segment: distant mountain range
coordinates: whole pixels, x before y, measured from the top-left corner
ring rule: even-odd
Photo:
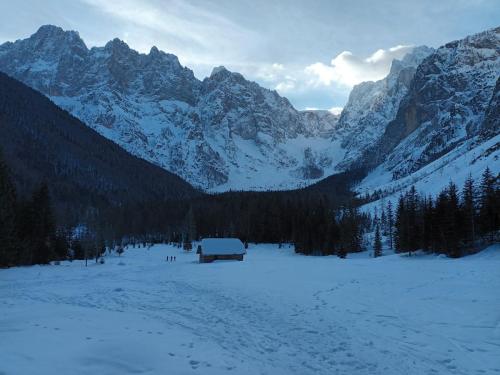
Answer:
[[[112,40],[103,47],[88,49],[77,33],[52,26],[43,26],[29,38],[0,46],[0,69],[50,97],[55,103],[67,110],[106,137],[116,142],[130,152],[177,174],[193,184],[208,189],[218,188],[222,189],[235,188],[259,189],[297,186],[312,178],[319,178],[333,171],[333,161],[327,157],[328,146],[337,117],[329,112],[300,112],[294,109],[287,99],[221,67],[214,69],[211,76],[201,81],[195,78],[192,71],[180,65],[176,56],[162,52],[153,47],[148,55],[137,53],[119,39]]]
[[[394,60],[388,77],[376,82],[365,82],[354,88],[340,117],[325,111],[297,111],[287,99],[223,67],[215,68],[210,76],[201,81],[194,76],[192,71],[180,65],[176,56],[152,48],[149,54],[139,54],[117,38],[103,46],[88,49],[77,33],[52,26],[43,26],[29,38],[0,45],[0,70],[38,90],[91,127],[135,155],[152,162],[180,176],[194,185],[210,191],[237,189],[261,190],[294,188],[308,185],[335,173],[363,168],[371,172],[358,188],[367,191],[383,186],[394,190],[398,181],[415,180],[426,166],[442,161],[441,166],[482,145],[494,145],[476,150],[487,153],[488,162],[499,170],[498,153],[499,115],[500,27],[446,45],[436,50],[426,47],[416,47],[400,61]]]

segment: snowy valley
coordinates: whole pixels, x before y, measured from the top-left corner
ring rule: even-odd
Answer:
[[[294,254],[292,248],[279,249],[276,245],[250,245],[245,261],[198,264],[195,255],[170,246],[158,245],[151,248],[127,248],[122,256],[105,256],[106,263],[84,266],[84,261],[64,262],[58,266],[42,266],[1,270],[0,371],[9,374],[31,374],[34,366],[38,375],[58,373],[145,374],[267,374],[272,375],[353,374],[364,375],[496,374],[500,372],[500,333],[498,323],[500,307],[500,248],[496,245],[477,255],[456,260],[421,254],[411,257],[389,254],[377,259],[369,258],[366,253],[349,255],[347,259],[310,257]],[[166,262],[166,256],[176,255],[177,262]]]
[[[31,36],[13,26],[0,34],[0,197],[0,375],[121,375],[125,374],[172,375],[500,375],[500,27],[486,23],[463,26],[453,15],[453,30],[431,38],[430,22],[419,23],[414,45],[387,44],[389,40],[401,43],[412,35],[410,24],[402,33],[389,24],[387,15],[405,2],[384,9],[385,40],[377,24],[346,21],[345,10],[286,1],[275,9],[264,2],[265,13],[254,0],[226,18],[219,15],[245,2],[229,2],[212,14],[222,2],[169,1],[165,13],[155,1],[108,2],[81,0],[56,8],[47,1]],[[342,113],[292,104],[301,94],[321,104],[326,89],[344,95]],[[256,77],[283,54],[290,57],[289,66],[277,62],[265,85]],[[78,21],[81,12],[92,20],[104,14],[107,33]],[[390,45],[365,58],[343,49],[343,43],[355,43],[359,51]],[[307,34],[316,29],[291,59],[292,40]],[[179,56],[136,42],[138,37],[149,42],[158,36],[158,43]],[[438,5],[422,11],[441,26]],[[193,62],[212,71],[203,78],[195,76]],[[252,18],[252,12],[260,12],[251,31],[239,26]],[[221,66],[212,68],[212,62],[241,67],[245,75]],[[369,1],[362,11],[376,20],[374,5]],[[272,90],[282,78],[289,84],[287,92]],[[67,26],[81,26],[88,44]],[[324,50],[331,49],[338,54],[325,65]],[[421,3],[408,1],[402,18]],[[51,12],[64,28],[38,22],[52,23]],[[223,29],[221,41],[212,35]],[[315,80],[306,74],[317,68]]]

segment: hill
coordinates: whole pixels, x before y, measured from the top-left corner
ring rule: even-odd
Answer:
[[[0,147],[10,168],[20,195],[28,194],[43,181],[47,182],[59,214],[69,211],[81,213],[103,208],[143,202],[173,200],[195,196],[199,193],[186,182],[177,176],[155,165],[131,155],[116,144],[100,135],[79,120],[57,106],[45,96],[5,74],[0,73]]]

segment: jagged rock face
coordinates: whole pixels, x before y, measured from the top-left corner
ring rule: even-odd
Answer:
[[[485,114],[484,123],[481,130],[481,135],[483,139],[487,139],[499,133],[500,133],[500,76],[496,82],[495,88]]]
[[[419,65],[409,91],[400,106],[395,120],[389,123],[384,135],[377,146],[377,150],[368,156],[366,162],[370,159],[375,163],[383,162],[388,170],[392,171],[394,179],[400,178],[412,173],[464,143],[475,138],[490,128],[490,135],[498,134],[498,121],[494,119],[498,109],[498,89],[495,89],[500,73],[500,28],[496,28],[445,45],[434,52]]]
[[[354,162],[370,147],[379,140],[384,133],[387,124],[395,118],[400,103],[408,91],[417,67],[434,49],[422,46],[415,48],[402,59],[393,61],[390,72],[386,78],[375,82],[364,82],[354,87],[351,93],[347,104],[342,112],[334,137],[341,141],[341,146],[345,151],[345,158],[339,163],[340,168],[346,169]]]
[[[215,131],[224,129],[245,139],[256,139],[260,133],[270,135],[275,143],[280,143],[289,138],[294,138],[301,134],[310,135],[301,116],[285,98],[281,97],[275,92],[262,89],[258,84],[245,80],[241,74],[230,72],[223,67],[215,68],[211,76],[203,81],[200,98],[201,118],[202,122]]]
[[[30,38],[0,45],[0,69],[47,95],[57,104],[83,120],[88,125],[134,154],[172,171],[195,185],[206,189],[225,190],[230,188],[247,189],[291,188],[304,185],[334,170],[333,160],[329,156],[329,140],[338,118],[331,114],[296,111],[285,98],[221,67],[215,69],[211,76],[199,82],[191,70],[181,66],[176,56],[162,52],[153,46],[149,54],[139,54],[117,38],[109,42],[105,46],[88,49],[77,33],[52,26],[43,26]]]

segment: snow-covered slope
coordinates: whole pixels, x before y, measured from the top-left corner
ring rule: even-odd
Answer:
[[[495,173],[500,173],[500,122],[499,118],[500,28],[496,28],[445,45],[426,58],[419,66],[407,95],[402,100],[395,120],[389,123],[380,141],[356,162],[362,165],[371,165],[377,167],[359,184],[358,191],[369,192],[380,189],[390,192],[398,192],[415,183],[420,190],[431,193],[438,191],[451,180],[460,184],[469,173],[477,180],[487,165]]]
[[[485,141],[477,143],[467,142],[460,145],[442,157],[437,159],[415,172],[399,179],[394,179],[392,173],[382,165],[373,170],[357,187],[357,191],[362,195],[382,191],[382,199],[363,206],[363,210],[372,211],[382,203],[386,204],[390,200],[395,208],[400,194],[413,186],[425,196],[429,195],[435,197],[452,181],[461,188],[470,175],[478,185],[484,171],[488,166],[495,174],[500,173],[500,134]]]
[[[63,30],[54,26],[43,26],[30,38],[0,45],[0,69],[47,95],[57,104],[66,109],[105,136],[119,144],[131,153],[153,162],[179,175],[195,185],[211,190],[245,189],[292,188],[309,183],[333,172],[333,161],[330,155],[330,138],[338,117],[330,113],[298,112],[287,100],[276,93],[244,79],[242,75],[230,72],[223,67],[215,68],[211,76],[201,81],[195,78],[192,71],[181,66],[176,56],[162,52],[153,46],[149,54],[141,54],[131,49],[122,41],[114,39],[102,47],[87,48],[76,32]]]

